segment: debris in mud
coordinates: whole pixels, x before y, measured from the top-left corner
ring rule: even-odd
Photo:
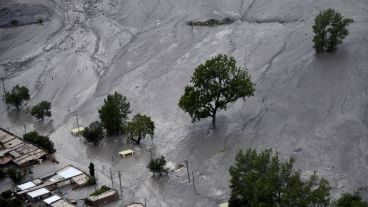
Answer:
[[[190,26],[209,26],[209,27],[221,25],[231,24],[235,22],[235,20],[231,18],[227,17],[221,20],[215,19],[211,19],[204,21],[191,21],[187,22],[187,25]]]

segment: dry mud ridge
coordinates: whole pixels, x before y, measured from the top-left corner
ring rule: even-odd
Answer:
[[[215,206],[229,197],[228,169],[239,149],[254,148],[259,149],[272,148],[280,152],[283,157],[296,157],[296,167],[306,175],[316,172],[331,181],[334,196],[367,185],[368,165],[368,106],[368,2],[364,0],[337,0],[331,1],[311,0],[142,0],[1,0],[0,8],[0,76],[4,77],[7,89],[17,84],[25,85],[31,90],[31,102],[28,107],[45,99],[52,103],[52,121],[39,122],[31,118],[25,109],[19,113],[9,110],[4,103],[0,103],[1,126],[21,135],[24,123],[28,129],[36,129],[45,134],[49,134],[56,146],[59,165],[73,164],[86,170],[90,159],[95,163],[101,183],[110,184],[110,167],[115,175],[120,170],[123,175],[124,202],[147,200],[148,206]],[[70,129],[76,126],[75,114],[79,114],[80,124],[85,125],[98,118],[97,111],[107,94],[117,91],[127,96],[135,112],[143,113],[152,117],[157,127],[153,141],[155,154],[164,154],[169,160],[179,164],[188,159],[196,180],[197,193],[193,194],[193,187],[188,184],[185,170],[176,172],[161,180],[153,179],[145,167],[150,157],[151,140],[147,138],[137,150],[135,158],[122,160],[116,153],[125,147],[121,138],[107,138],[98,147],[94,147],[70,135]],[[177,103],[196,66],[205,60],[219,53],[224,53],[235,57],[239,65],[247,68],[256,84],[256,95],[245,102],[241,101],[232,104],[228,111],[219,112],[217,130],[209,131],[210,119],[192,124],[188,115],[178,109]],[[350,27],[350,34],[335,53],[316,55],[312,47],[312,26],[314,18],[320,11],[331,7],[356,21]],[[235,23],[210,27],[189,27],[186,22],[210,19],[223,19],[227,17],[233,19]],[[14,28],[5,25],[15,17],[23,24]],[[34,169],[36,175],[48,170],[41,165]],[[39,16],[45,20],[42,24],[36,23]],[[118,183],[118,177],[114,176],[114,184]]]

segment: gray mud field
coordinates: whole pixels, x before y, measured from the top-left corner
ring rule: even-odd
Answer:
[[[111,185],[110,168],[114,177],[114,187],[118,188],[118,171],[122,172],[124,199],[109,206],[121,206],[131,201],[147,202],[147,206],[164,207],[211,207],[227,200],[230,192],[228,168],[233,164],[236,153],[241,149],[253,148],[258,149],[273,148],[285,158],[292,156],[296,159],[296,168],[308,175],[314,172],[328,179],[333,187],[333,196],[368,185],[368,80],[368,0],[336,0],[332,1],[312,0],[83,0],[0,0],[0,26],[8,24],[13,18],[19,18],[20,26],[0,28],[0,76],[4,78],[7,91],[17,84],[28,86],[32,100],[19,113],[0,102],[0,126],[22,136],[24,123],[28,130],[36,130],[51,137],[57,150],[56,155],[59,164],[35,165],[33,176],[41,176],[68,164],[72,164],[87,171],[90,160],[95,163],[100,184]],[[189,116],[179,109],[177,104],[197,65],[220,53],[234,56],[238,65],[247,68],[256,86],[256,94],[245,102],[240,100],[230,105],[228,110],[218,113],[216,130],[209,130],[211,120],[207,119],[193,124]],[[98,119],[97,111],[106,95],[115,91],[127,96],[135,113],[148,114],[155,121],[156,129],[152,144],[150,138],[145,139],[140,146],[127,145],[124,137],[107,137],[96,147],[82,139],[71,135],[70,130],[77,126],[75,114],[79,114],[79,123],[84,126]],[[333,54],[317,54],[312,47],[312,26],[316,15],[326,8],[332,8],[355,21],[349,28],[350,34]],[[188,160],[196,182],[196,194],[188,182],[185,167],[160,179],[153,177],[146,167],[150,157],[162,154],[173,163],[183,163]],[[47,99],[52,105],[52,117],[42,122],[32,117],[29,112],[30,106]],[[186,24],[190,21],[204,21],[208,19],[223,19],[227,17],[235,20],[232,24],[192,27]],[[119,150],[133,148],[138,153],[128,159],[118,157]],[[77,198],[92,191],[87,188],[72,192],[68,196]],[[38,17],[43,17],[45,21],[37,24]]]

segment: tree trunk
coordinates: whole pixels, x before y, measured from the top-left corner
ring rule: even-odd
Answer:
[[[214,111],[212,117],[212,127],[210,128],[214,128],[212,129],[216,128],[216,111]]]
[[[137,139],[132,138],[132,139],[135,143],[136,145],[140,145],[141,138],[138,137]]]

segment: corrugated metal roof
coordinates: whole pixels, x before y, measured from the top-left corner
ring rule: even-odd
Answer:
[[[23,190],[36,186],[33,182],[29,181],[30,182],[27,182],[23,184],[17,186],[18,189]]]
[[[55,202],[56,201],[57,201],[61,199],[58,195],[54,195],[50,197],[44,200],[43,200],[46,204],[50,204]]]
[[[41,189],[36,190],[28,193],[26,194],[33,198],[43,195],[48,194],[46,193],[50,193],[50,191],[45,188],[41,188]]]
[[[73,177],[74,177],[83,173],[79,170],[73,167],[70,166],[66,168],[57,172],[57,176],[58,175],[66,179]]]

